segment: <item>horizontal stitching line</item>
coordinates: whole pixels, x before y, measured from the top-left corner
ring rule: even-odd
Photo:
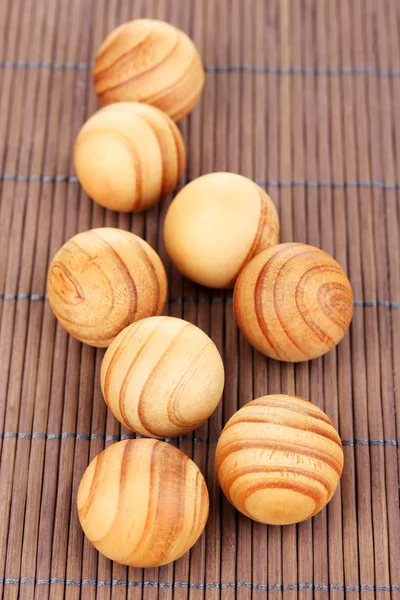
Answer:
[[[301,180],[283,181],[260,179],[255,179],[256,183],[260,185],[277,187],[280,188],[303,187],[316,188],[331,188],[335,189],[356,188],[376,188],[381,189],[396,190],[400,189],[400,184],[396,183],[388,183],[380,181],[349,180],[340,182],[330,181],[325,181],[323,180],[319,181]]]
[[[262,179],[254,179],[258,185],[282,188],[304,187],[311,188],[330,188],[334,189],[361,188],[392,190],[400,190],[400,184],[388,182],[376,181],[351,180],[338,182],[326,180],[317,181],[298,179],[300,180],[291,180],[285,181]],[[59,182],[74,183],[78,183],[78,179],[76,176],[60,175],[55,176],[34,174],[32,175],[23,175],[7,173],[0,175],[0,181],[29,182],[54,183]],[[182,178],[177,187],[185,185],[191,180]]]
[[[365,301],[355,300],[353,304],[357,307],[381,307],[396,308],[400,308],[400,303],[393,303],[389,301],[385,300],[375,301],[377,300],[369,300]]]
[[[316,67],[318,68],[298,66],[287,67],[271,66],[268,67],[246,64],[240,65],[209,65],[204,68],[208,73],[221,73],[244,72],[268,74],[287,75],[297,74],[324,75],[334,76],[339,75],[370,75],[390,77],[400,76],[400,70],[384,70],[367,67],[342,67],[338,68]]]
[[[394,446],[400,449],[400,442],[395,440],[387,439],[374,439],[370,440],[365,438],[357,438],[353,440],[343,440],[342,442],[343,446],[349,446],[351,447],[357,445],[380,446]]]
[[[80,70],[87,70],[91,69],[94,65],[94,63],[88,62],[69,62],[61,63],[63,62],[45,61],[4,61],[0,63],[0,68],[19,68],[36,69],[47,68],[51,69]]]
[[[133,434],[111,435],[99,434],[101,433],[87,434],[70,432],[54,433],[49,434],[42,432],[24,433],[8,431],[0,434],[0,438],[34,439],[38,438],[48,440],[74,439],[88,441],[99,439],[106,441],[117,441],[129,439],[139,439],[143,436]],[[393,439],[378,439],[356,438],[353,440],[342,440],[343,446],[353,447],[357,445],[378,446],[392,446],[400,448],[400,442]],[[187,435],[174,438],[162,438],[165,442],[170,443],[186,441],[197,443],[212,443],[218,441],[218,436],[205,437],[189,436]]]
[[[0,63],[0,68],[19,68],[38,69],[42,68],[59,69],[68,69],[87,70],[93,67],[93,63],[81,62],[67,62],[63,63],[61,62],[45,61],[4,61]]]
[[[166,301],[170,304],[181,304],[191,302],[202,304],[231,304],[233,301],[232,296],[223,297],[221,296],[215,296],[210,298],[204,297],[195,298],[197,297],[187,296],[189,297],[184,297],[170,298]],[[43,301],[48,299],[48,294],[29,294],[24,292],[22,293],[0,293],[0,300],[21,300],[26,299],[32,301]],[[385,307],[395,309],[400,308],[400,303],[391,302],[386,300],[368,300],[364,301],[360,300],[354,300],[354,306],[359,307]]]
[[[84,434],[71,432],[55,433],[48,434],[43,432],[24,433],[8,431],[0,433],[0,439],[12,438],[21,439],[38,439],[51,440],[72,439],[88,441],[99,439],[106,441],[119,441],[129,439],[139,439],[143,436],[133,434],[109,435],[94,433],[96,434]],[[210,443],[218,441],[218,437],[214,436],[208,437],[186,436],[181,436],[174,438],[162,438],[165,442],[170,443],[188,441],[195,443]]]
[[[348,592],[365,590],[380,591],[391,591],[400,590],[400,584],[382,585],[369,584],[351,585],[345,585],[336,583],[330,584],[317,584],[309,583],[287,584],[273,583],[269,584],[255,583],[248,581],[240,581],[232,583],[228,582],[218,582],[192,583],[180,581],[172,582],[159,582],[155,581],[135,582],[130,582],[126,580],[99,580],[87,579],[81,580],[57,578],[45,579],[35,581],[34,578],[21,577],[23,578],[0,578],[0,583],[7,585],[17,585],[21,583],[36,583],[36,585],[48,585],[57,583],[65,585],[79,586],[88,585],[99,587],[104,587],[123,586],[135,588],[141,588],[152,587],[162,589],[173,589],[178,588],[203,590],[212,588],[219,589],[232,589],[245,588],[268,591],[270,590],[293,591],[305,589],[310,589],[320,591],[340,590]]]
[[[195,298],[197,297],[186,296],[188,297],[169,298],[168,301],[169,304],[182,304],[186,302],[192,302],[202,304],[209,304],[210,302],[213,304],[224,304],[222,303],[230,304],[234,301],[232,296],[221,297],[223,296],[214,296],[210,298],[204,297]]]
[[[54,176],[40,175],[36,174],[32,175],[23,175],[11,174],[7,173],[0,176],[0,181],[6,181],[29,182],[33,182],[35,181],[43,183],[68,182],[66,183],[77,183],[79,179],[75,176],[58,175]]]
[[[46,295],[40,294],[16,293],[2,293],[4,294],[0,294],[0,300],[18,300],[27,299],[33,301],[43,301],[47,299],[48,297],[46,293]]]
[[[209,73],[232,73],[243,72],[284,75],[300,74],[313,75],[326,75],[330,76],[345,75],[369,75],[381,77],[395,77],[400,76],[400,70],[396,69],[384,70],[371,67],[355,67],[351,66],[335,68],[295,66],[290,67],[270,66],[262,66],[246,64],[236,65],[205,65],[205,71]],[[0,68],[49,69],[72,70],[89,70],[94,67],[94,62],[64,62],[66,63],[51,61],[19,61],[6,61],[0,62]]]

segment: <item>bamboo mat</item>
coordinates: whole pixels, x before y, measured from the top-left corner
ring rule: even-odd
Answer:
[[[400,1],[390,0],[0,0],[0,418],[0,590],[4,598],[171,600],[210,598],[243,599],[379,598],[400,598],[399,444],[400,344],[400,249],[399,226],[400,163]],[[119,23],[141,16],[163,18],[185,30],[197,43],[206,64],[207,80],[201,103],[181,125],[188,153],[186,181],[213,170],[240,172],[263,185],[279,208],[283,241],[309,242],[333,254],[348,272],[355,291],[355,314],[349,335],[325,358],[294,366],[265,359],[243,340],[233,320],[231,294],[203,289],[183,279],[170,265],[163,246],[161,226],[170,198],[147,213],[130,216],[104,211],[84,195],[75,178],[71,156],[74,139],[82,123],[98,106],[91,84],[91,61],[104,36]],[[103,353],[74,341],[56,323],[45,297],[46,271],[51,257],[64,241],[77,232],[104,225],[121,227],[145,237],[160,253],[169,271],[169,301],[165,312],[196,323],[211,335],[224,357],[227,375],[224,397],[215,415],[191,436],[179,440],[178,446],[195,460],[205,474],[210,492],[211,512],[206,531],[191,553],[172,565],[155,570],[128,569],[104,559],[84,540],[75,509],[78,482],[89,461],[102,449],[127,434],[107,411],[99,387],[99,370]],[[341,486],[328,508],[304,524],[282,528],[261,526],[239,515],[222,496],[214,471],[215,445],[223,424],[239,406],[260,395],[279,392],[305,396],[323,408],[338,427],[344,444],[345,466]]]

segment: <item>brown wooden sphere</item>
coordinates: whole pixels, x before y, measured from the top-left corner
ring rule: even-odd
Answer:
[[[175,121],[179,121],[193,109],[201,94],[205,80],[204,68],[198,50],[190,38],[180,30],[163,21],[147,19],[139,19],[121,25],[109,34],[98,51],[93,71],[95,91],[101,103],[105,105],[116,102],[127,101],[141,102],[155,106],[167,114]]]
[[[47,289],[50,305],[55,315],[63,327],[74,337],[87,344],[98,347],[107,347],[119,332],[129,324],[152,315],[159,315],[164,308],[167,291],[167,281],[165,269],[157,253],[141,238],[129,232],[113,228],[99,228],[77,234],[63,245],[54,257],[49,268]]]
[[[274,204],[266,193],[250,179],[234,173],[212,173],[197,178],[182,189],[174,199],[168,210],[164,225],[164,239],[167,251],[177,269],[188,278],[205,286],[217,288],[228,288],[233,286],[240,270],[257,254],[266,248],[277,243],[279,236],[279,220]]]
[[[79,519],[84,532],[90,541],[104,556],[123,564],[136,567],[156,567],[176,560],[188,551],[195,543],[203,531],[208,517],[209,501],[207,488],[202,474],[196,464],[178,449],[164,442],[147,439],[124,440],[112,445],[98,455],[89,465],[82,478],[78,491],[77,502]]]
[[[157,109],[148,105],[137,103],[123,102],[107,106],[96,113],[84,124],[79,133],[75,144],[74,159],[76,173],[81,184],[90,197],[106,208],[122,212],[139,211],[152,207],[164,196],[172,192],[181,178],[185,165],[185,151],[182,137],[176,125],[168,116]]]
[[[104,397],[113,414],[123,425],[144,436],[157,437],[171,437],[185,434],[202,424],[216,409],[222,394],[224,383],[224,369],[221,357],[214,343],[201,329],[190,323],[178,318],[163,316],[144,319],[127,327],[112,342],[104,357],[101,370],[101,384]]]
[[[286,395],[272,395],[259,398],[247,404],[237,411],[227,423],[220,437],[216,452],[216,466],[219,482],[228,500],[243,514],[259,522],[274,525],[286,525],[303,521],[315,515],[330,501],[337,487],[342,473],[344,457],[340,437],[330,420],[324,412],[304,399]]]
[[[300,243],[287,243],[278,245],[263,252],[254,258],[241,273],[236,284],[234,294],[234,310],[237,322],[243,334],[251,344],[269,357],[283,361],[294,362],[309,360],[323,355],[338,343],[345,334],[351,322],[353,311],[353,295],[351,285],[342,267],[329,255],[320,249]]]

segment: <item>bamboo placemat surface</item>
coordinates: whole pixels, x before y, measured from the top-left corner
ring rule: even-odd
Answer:
[[[0,5],[0,439],[0,588],[3,598],[193,600],[204,598],[242,599],[383,598],[400,597],[399,436],[400,424],[400,249],[399,226],[400,161],[400,2],[396,0],[31,0],[1,0]],[[91,62],[104,36],[120,23],[141,16],[163,18],[188,32],[199,48],[207,68],[206,87],[199,106],[181,124],[188,154],[186,181],[208,172],[225,170],[242,173],[263,185],[279,208],[283,241],[309,242],[333,254],[349,273],[356,299],[352,327],[337,349],[320,359],[296,365],[269,360],[253,350],[240,335],[233,319],[231,294],[203,289],[183,279],[170,265],[162,241],[162,223],[170,198],[148,212],[132,216],[105,211],[86,197],[76,180],[72,163],[73,141],[81,125],[98,107],[91,83]],[[172,565],[157,569],[128,569],[102,558],[84,538],[76,513],[77,484],[88,463],[101,449],[128,434],[106,409],[100,391],[99,372],[103,351],[80,345],[57,325],[44,294],[49,261],[64,241],[79,231],[104,225],[121,227],[144,237],[160,253],[169,273],[169,300],[165,313],[190,320],[209,333],[223,355],[227,374],[224,398],[213,417],[193,434],[174,443],[195,460],[205,475],[210,492],[211,512],[205,533],[190,553]],[[214,470],[215,444],[224,423],[240,405],[267,393],[294,393],[309,399],[325,410],[339,429],[344,444],[345,468],[340,488],[326,510],[301,525],[282,528],[261,526],[239,515],[221,494]]]

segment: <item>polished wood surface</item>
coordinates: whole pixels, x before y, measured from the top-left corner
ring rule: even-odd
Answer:
[[[234,310],[237,322],[242,332],[251,344],[268,356],[283,361],[293,362],[309,360],[325,354],[340,341],[347,331],[351,321],[353,312],[353,294],[351,285],[344,270],[331,256],[319,249],[308,245],[297,243],[288,243],[275,246],[261,253],[250,262],[241,273],[236,284],[234,294]]]
[[[163,197],[173,191],[182,176],[186,161],[184,145],[180,131],[173,121],[163,112],[151,106],[139,103],[121,102],[104,107],[88,119],[79,132],[75,145],[74,158],[75,168],[79,181],[89,196],[106,208],[122,212],[141,211],[152,207]]]
[[[0,0],[0,120],[1,124],[0,299],[0,448],[0,596],[10,600],[342,600],[398,600],[400,581],[400,514],[399,510],[400,442],[400,2],[396,0],[118,0]],[[70,338],[55,319],[45,295],[48,265],[58,249],[79,231],[108,225],[132,231],[161,251],[165,201],[149,211],[133,214],[105,211],[82,191],[74,178],[72,150],[78,130],[99,107],[89,67],[107,33],[128,20],[143,17],[167,20],[193,38],[206,65],[206,84],[199,103],[181,127],[188,155],[187,178],[227,169],[261,182],[279,210],[282,242],[295,241],[316,245],[335,257],[352,282],[355,304],[351,330],[324,358],[294,365],[269,359],[238,336],[229,294],[197,287],[169,267],[169,314],[197,324],[213,339],[223,356],[227,374],[224,396],[214,415],[192,435],[177,442],[202,468],[210,493],[210,517],[200,542],[173,567],[156,570],[127,569],[102,558],[83,536],[75,507],[78,482],[91,459],[122,432],[103,400],[98,377],[103,353]],[[248,400],[271,393],[295,393],[319,405],[339,427],[346,459],[340,487],[325,511],[297,527],[266,527],[240,515],[223,496],[214,469],[215,441],[229,417]]]
[[[109,34],[99,49],[97,54],[93,71],[94,84],[97,95],[102,104],[125,101],[137,101],[155,106],[170,116],[174,121],[178,121],[190,112],[197,102],[204,86],[205,77],[203,64],[198,51],[191,39],[183,32],[166,22],[149,19],[139,19],[121,25]]]
[[[221,357],[214,343],[203,331],[194,325],[181,319],[166,316],[148,318],[127,327],[117,336],[108,349],[104,357],[101,370],[101,382],[104,398],[116,418],[125,426],[144,436],[157,437],[171,437],[185,434],[202,424],[215,410],[220,400],[224,384],[224,368]]]
[[[90,464],[83,476],[78,490],[77,503],[80,522],[87,537],[98,550],[107,557],[122,564],[138,567],[156,567],[175,560],[187,552],[199,538],[207,521],[209,506],[208,491],[202,474],[194,462],[178,449],[164,442],[147,439],[124,440],[112,445],[98,455]]]
[[[50,305],[55,315],[63,327],[73,336],[83,342],[93,346],[102,347],[108,346],[118,333],[129,324],[148,316],[160,314],[164,307],[167,291],[167,281],[165,269],[157,253],[141,238],[129,232],[113,228],[99,228],[77,234],[63,245],[54,257],[49,268],[47,288]]]
[[[205,286],[217,288],[228,288],[233,286],[240,270],[259,252],[278,242],[279,234],[279,222],[277,212],[272,201],[264,191],[250,179],[234,173],[212,173],[200,177],[190,183],[179,192],[168,209],[164,225],[164,238],[167,251],[178,270],[188,278]]]
[[[343,468],[343,452],[340,437],[325,413],[304,399],[286,395],[271,395],[259,398],[247,404],[234,414],[225,427],[218,442],[216,454],[216,466],[218,478],[225,495],[240,512],[259,522],[274,525],[284,525],[303,521],[315,515],[330,501],[338,485]]]

